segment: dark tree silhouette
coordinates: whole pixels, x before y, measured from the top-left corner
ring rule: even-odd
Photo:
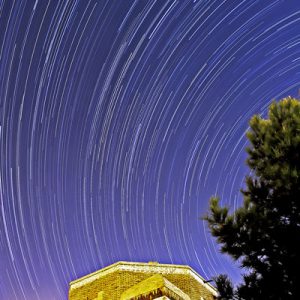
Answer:
[[[271,105],[269,109],[268,119],[264,119],[256,114],[250,121],[250,130],[246,133],[251,145],[247,148],[248,156],[247,163],[251,170],[250,175],[246,179],[246,188],[242,192],[244,199],[243,205],[231,214],[228,207],[220,207],[218,197],[211,197],[210,202],[210,211],[204,218],[207,222],[212,235],[217,238],[217,242],[221,245],[221,251],[228,254],[245,269],[244,281],[232,294],[232,299],[252,299],[259,300],[274,299],[279,300],[300,299],[300,104],[298,100],[289,97]],[[220,277],[219,282],[220,299],[228,299],[226,294],[228,282]]]
[[[215,278],[214,279],[217,289],[220,295],[219,299],[222,300],[229,300],[233,299],[234,295],[233,285],[227,275],[223,274],[222,274]]]

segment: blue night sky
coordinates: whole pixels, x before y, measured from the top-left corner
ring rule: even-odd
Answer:
[[[238,206],[242,198],[239,192],[249,171],[245,165],[246,132],[249,119],[254,113],[265,114],[270,103],[288,95],[297,96],[300,85],[300,0],[227,1],[215,0],[198,1],[178,0],[61,0],[0,0],[0,299],[36,300],[67,299],[68,282],[119,260],[188,264],[208,280],[219,273],[228,273],[237,283],[240,271],[229,258],[220,254],[219,249],[200,217],[207,211],[209,196],[216,194],[233,209]]]

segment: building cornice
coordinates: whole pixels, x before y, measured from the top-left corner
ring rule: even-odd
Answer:
[[[206,282],[202,276],[201,276],[189,266],[187,265],[162,264],[150,262],[151,263],[135,262],[130,262],[120,261],[85,276],[71,282],[70,283],[70,289],[73,290],[81,287],[96,280],[100,277],[102,277],[112,273],[118,271],[143,272],[167,274],[190,275],[197,281],[207,289],[214,295],[216,296],[217,292],[215,288],[210,284]]]

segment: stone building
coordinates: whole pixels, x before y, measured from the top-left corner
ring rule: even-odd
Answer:
[[[216,289],[208,283],[190,267],[181,265],[160,264],[155,262],[144,263],[122,262],[118,262],[105,268],[83,277],[70,283],[69,296],[69,300],[146,300],[150,299],[163,300],[213,300],[217,295]]]

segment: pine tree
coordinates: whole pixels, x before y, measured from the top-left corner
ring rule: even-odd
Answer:
[[[222,274],[215,278],[214,279],[217,289],[220,295],[219,299],[222,300],[229,300],[233,299],[234,295],[234,292],[232,283],[226,274]]]
[[[217,242],[221,245],[221,251],[230,255],[235,260],[245,269],[244,282],[236,288],[234,298],[247,300],[274,299],[279,300],[300,299],[300,101],[289,97],[271,105],[267,120],[255,114],[250,121],[250,130],[246,133],[251,146],[247,147],[248,156],[247,163],[251,170],[250,175],[246,179],[246,188],[241,191],[244,198],[243,205],[231,214],[229,207],[220,207],[218,197],[211,197],[210,202],[210,211],[204,218],[207,222],[212,235],[217,238]]]

